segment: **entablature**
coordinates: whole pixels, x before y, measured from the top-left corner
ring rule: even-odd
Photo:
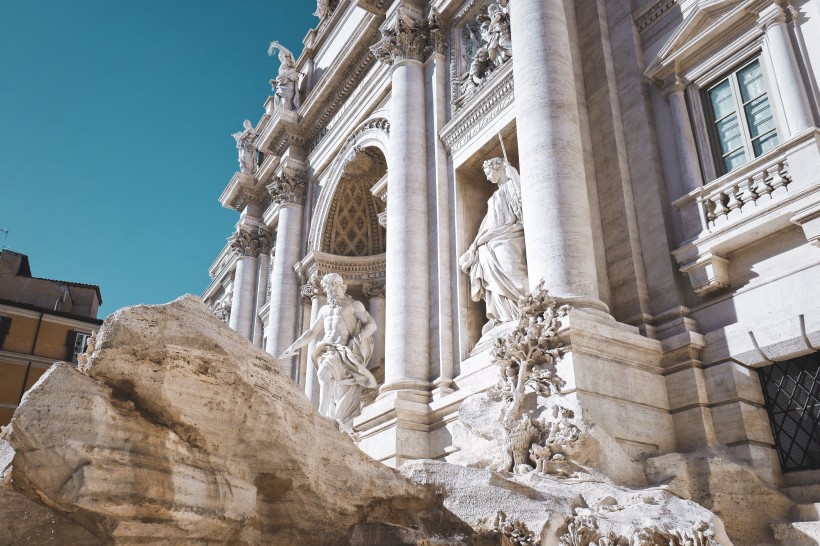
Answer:
[[[306,255],[301,261],[294,266],[294,270],[299,276],[303,284],[314,275],[321,276],[330,273],[336,273],[342,276],[347,284],[362,284],[366,282],[385,282],[386,254],[380,254],[371,256],[351,257],[333,255],[314,250]]]

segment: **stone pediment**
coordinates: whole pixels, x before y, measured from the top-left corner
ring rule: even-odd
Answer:
[[[759,5],[760,0],[701,0],[692,11],[684,19],[647,68],[645,75],[655,80],[662,80],[678,70],[680,66],[712,44],[716,35],[724,33],[733,27],[737,22],[755,12],[754,6]]]

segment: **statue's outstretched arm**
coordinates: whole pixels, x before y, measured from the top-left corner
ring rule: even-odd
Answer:
[[[295,59],[291,51],[277,41],[272,41],[269,47],[268,53],[271,57],[274,53],[275,49],[279,49],[284,55],[288,57],[292,60]]]
[[[324,329],[324,310],[318,314],[316,319],[307,330],[294,341],[278,358],[283,359],[295,356],[300,348],[306,345],[314,338],[323,333]]]

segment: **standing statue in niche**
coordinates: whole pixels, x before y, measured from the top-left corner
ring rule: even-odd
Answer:
[[[255,173],[257,169],[256,154],[257,149],[255,143],[258,136],[249,119],[243,122],[244,131],[235,133],[231,136],[235,139],[238,152],[238,160],[240,168],[240,172],[246,174],[251,174]]]
[[[518,300],[528,294],[528,282],[522,214],[520,179],[518,172],[509,162],[501,158],[494,158],[484,162],[484,171],[488,181],[499,186],[488,201],[488,211],[482,222],[474,241],[459,260],[461,270],[469,276],[472,301],[485,300],[488,323],[484,328],[484,334],[498,324],[519,319]]]
[[[280,65],[276,79],[269,80],[278,100],[278,104],[286,110],[295,111],[300,107],[299,86],[301,73],[296,68],[296,61],[291,51],[274,40],[270,45],[268,53],[271,57],[278,48]]]
[[[278,358],[285,359],[296,355],[299,349],[315,338],[320,339],[309,359],[316,368],[320,387],[320,414],[334,419],[344,425],[358,414],[363,390],[375,388],[378,383],[367,367],[375,343],[372,336],[376,329],[376,323],[361,303],[346,295],[346,287],[340,274],[330,273],[321,278],[321,286],[327,296],[327,304],[321,307],[315,322]]]

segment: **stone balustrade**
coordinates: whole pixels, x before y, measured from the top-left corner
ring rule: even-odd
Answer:
[[[749,171],[729,178],[715,188],[701,192],[697,197],[706,221],[707,229],[718,228],[744,214],[758,209],[769,201],[777,199],[780,195],[784,195],[791,180],[788,170],[788,162],[783,156],[763,163],[755,162]]]
[[[700,296],[730,287],[728,254],[778,231],[796,225],[802,226],[810,241],[816,222],[813,212],[820,198],[820,130],[812,128],[788,140],[770,152],[675,201],[674,206],[680,211],[683,231],[683,245],[672,252],[683,271],[689,276],[695,290]]]

